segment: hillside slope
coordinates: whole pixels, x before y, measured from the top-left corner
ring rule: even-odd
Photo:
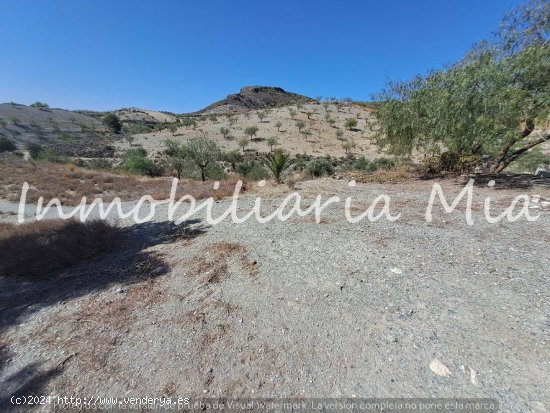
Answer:
[[[113,138],[108,132],[101,120],[81,113],[60,109],[49,108],[43,109],[12,103],[2,103],[0,107],[0,137],[4,137],[12,141],[19,149],[23,149],[28,143],[34,143],[53,148],[60,154],[72,156],[93,157],[112,156],[113,150],[111,145]]]

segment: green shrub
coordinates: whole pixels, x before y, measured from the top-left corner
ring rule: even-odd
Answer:
[[[17,149],[14,143],[6,137],[2,136],[1,138],[0,136],[0,153],[3,152],[9,152],[13,151]]]
[[[219,163],[215,162],[211,163],[209,163],[207,167],[205,169],[205,174],[208,179],[215,180],[219,181],[224,179],[228,176],[227,175],[224,169]]]
[[[67,158],[61,156],[52,148],[44,148],[39,151],[39,153],[33,159],[41,161],[43,161],[55,163],[65,163],[68,161]]]
[[[319,158],[313,160],[308,163],[306,168],[306,172],[308,176],[312,177],[331,176],[334,172],[334,168],[330,160],[326,158]]]
[[[31,159],[35,159],[42,150],[43,149],[41,145],[36,143],[35,143],[30,142],[25,145],[26,150],[29,152],[29,155]]]
[[[147,152],[142,148],[132,148],[134,149],[127,150],[123,157],[123,161],[120,168],[131,173],[150,176],[157,176],[163,173],[162,167],[147,157]]]
[[[372,162],[376,167],[374,170],[382,169],[385,170],[390,170],[396,167],[396,163],[394,160],[389,158],[382,157],[377,159]]]
[[[65,132],[63,132],[58,135],[58,139],[64,141],[68,142],[69,141],[73,141],[75,138],[71,135]]]
[[[113,113],[108,113],[103,119],[103,121],[104,125],[108,127],[111,132],[116,133],[120,133],[120,132],[122,128],[122,123],[120,119],[117,115]]]
[[[364,171],[368,169],[369,164],[368,160],[363,156],[362,156],[358,158],[355,163],[355,169]]]
[[[258,180],[267,179],[269,176],[269,172],[262,163],[253,160],[251,161],[244,162],[237,164],[236,171],[240,175],[244,178],[255,181]]]

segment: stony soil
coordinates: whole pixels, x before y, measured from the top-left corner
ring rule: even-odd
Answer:
[[[173,133],[167,129],[163,131],[134,135],[133,145],[142,145],[152,157],[165,149],[164,140],[169,139],[184,142],[193,137],[205,136],[218,142],[223,149],[228,150],[239,149],[238,139],[246,136],[244,132],[246,127],[256,125],[260,130],[247,148],[248,151],[265,153],[271,151],[266,141],[270,137],[278,137],[279,147],[293,154],[344,156],[345,151],[342,145],[346,141],[354,141],[356,145],[352,152],[357,155],[366,155],[370,160],[384,155],[373,141],[376,128],[374,116],[369,109],[356,105],[349,105],[338,108],[335,104],[330,104],[327,109],[320,103],[306,103],[298,110],[295,105],[269,109],[266,117],[261,121],[257,114],[265,110],[255,110],[234,115],[236,121],[232,126],[225,116],[219,115],[215,118],[204,117],[195,128],[181,126]],[[303,130],[308,130],[312,133],[307,139],[302,135],[295,124],[299,119],[306,124]],[[345,120],[350,117],[357,118],[358,126],[351,130],[345,129]],[[130,143],[120,140],[116,147],[121,151],[130,149]],[[221,126],[231,129],[228,137],[224,138],[220,131]],[[325,118],[326,113],[336,122],[332,126]],[[336,132],[339,128],[344,133],[339,140],[336,136]],[[289,110],[297,110],[296,115],[293,120]],[[279,131],[276,126],[277,120],[283,123]],[[309,119],[307,112],[311,112]]]
[[[299,183],[299,193],[310,202],[316,195],[353,197],[353,215],[363,211],[381,192],[390,195],[392,213],[403,213],[398,221],[347,223],[341,204],[327,208],[319,225],[310,217],[295,217],[284,222],[207,225],[201,215],[187,223],[184,230],[171,226],[160,213],[154,223],[129,226],[132,233],[123,252],[97,258],[50,281],[27,283],[0,277],[1,307],[0,399],[20,393],[94,396],[140,396],[179,395],[187,397],[305,396],[390,397],[495,397],[505,412],[545,412],[549,407],[550,319],[549,294],[550,190],[528,189],[526,195],[541,195],[539,202],[532,202],[530,211],[541,213],[538,221],[490,224],[483,219],[481,202],[489,195],[493,198],[493,214],[503,210],[520,191],[475,187],[473,226],[466,225],[463,206],[449,216],[436,207],[431,224],[423,219],[433,182],[411,181],[394,185],[362,184],[348,188],[347,182],[328,179]],[[279,205],[287,187],[253,189],[239,204],[241,214],[249,210],[259,193],[266,210]],[[457,193],[462,188],[454,181],[443,181],[447,193]],[[226,208],[229,201],[215,203],[215,212]]]

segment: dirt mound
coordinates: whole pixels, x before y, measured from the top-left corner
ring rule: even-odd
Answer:
[[[248,86],[241,89],[239,93],[229,95],[224,99],[212,104],[198,112],[202,114],[211,114],[232,112],[241,113],[250,110],[255,110],[265,108],[270,108],[292,104],[298,102],[309,102],[313,100],[308,97],[286,91],[279,87],[255,86]]]

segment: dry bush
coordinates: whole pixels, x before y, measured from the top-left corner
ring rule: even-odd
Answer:
[[[138,199],[145,195],[149,195],[154,199],[160,200],[169,198],[171,188],[172,178],[150,178],[121,174],[116,174],[101,170],[97,171],[79,168],[74,165],[27,161],[12,155],[5,155],[0,157],[0,167],[2,171],[0,175],[0,197],[13,201],[18,202],[21,194],[21,190],[24,182],[28,182],[30,187],[27,196],[27,202],[36,202],[42,195],[47,203],[50,199],[57,198],[65,205],[74,206],[79,204],[82,197],[86,196],[90,203],[94,198],[101,197],[106,203],[119,196],[122,200],[133,200]],[[180,180],[176,194],[177,199],[187,194],[191,195],[196,199],[203,199],[212,196],[216,199],[220,199],[233,195],[236,179],[221,181],[218,191],[213,189],[213,183],[189,180]]]
[[[229,260],[234,257],[238,259],[242,269],[252,276],[256,276],[257,272],[256,263],[247,259],[246,248],[240,244],[225,242],[217,242],[206,246],[201,249],[201,254],[190,260],[190,270],[188,275],[192,277],[202,277],[204,283],[218,283],[227,277]]]
[[[99,253],[116,249],[119,245],[121,238],[121,230],[103,221],[91,221],[84,223],[73,221],[51,220],[47,221],[40,221],[19,225],[0,223],[0,275],[36,278],[49,276]]]
[[[359,183],[373,183],[384,184],[388,183],[395,184],[413,179],[417,177],[417,172],[409,166],[405,165],[400,165],[390,170],[381,170],[373,173],[355,172],[349,172],[344,174],[339,177],[340,179],[353,180]]]

